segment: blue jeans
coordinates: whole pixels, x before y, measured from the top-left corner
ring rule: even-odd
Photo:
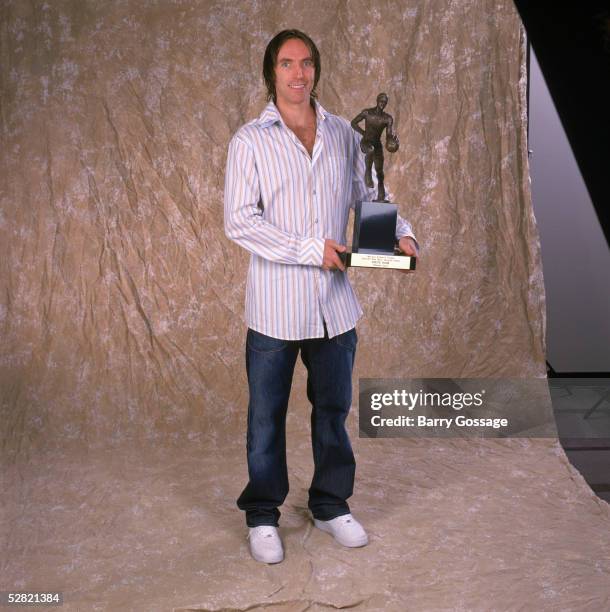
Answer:
[[[326,330],[324,338],[293,341],[275,339],[248,328],[246,351],[246,365],[250,396],[248,409],[247,452],[249,482],[237,501],[238,507],[246,512],[246,522],[249,527],[264,525],[278,526],[280,514],[278,507],[285,501],[289,488],[286,455],[285,421],[295,363],[300,350],[302,360],[308,372],[307,395],[312,405],[311,427],[314,473],[309,492],[308,505],[314,517],[321,520],[328,520],[351,512],[346,500],[352,495],[355,472],[355,460],[344,423],[351,407],[352,391],[352,373],[357,342],[355,328],[329,340]]]

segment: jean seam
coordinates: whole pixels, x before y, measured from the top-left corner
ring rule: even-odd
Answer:
[[[355,347],[351,346],[349,346],[337,340],[336,343],[337,345],[341,346],[341,347],[351,351],[352,352],[356,351]]]
[[[261,350],[253,348],[252,346],[248,344],[248,350],[250,350],[259,354],[263,354],[274,353],[279,352],[286,349],[288,347],[288,343],[284,345],[279,348],[265,350]]]

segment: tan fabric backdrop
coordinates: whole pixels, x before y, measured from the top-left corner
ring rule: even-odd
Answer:
[[[261,74],[263,48],[274,33],[285,27],[302,28],[316,39],[322,54],[321,102],[328,110],[350,118],[386,90],[401,140],[400,152],[387,158],[387,182],[422,244],[418,273],[408,277],[392,272],[349,271],[364,309],[355,376],[544,376],[544,299],[538,239],[528,190],[522,32],[511,0],[418,1],[232,2],[161,1],[89,2],[7,0],[1,6],[1,131],[0,290],[2,443],[9,455],[38,447],[84,441],[92,446],[136,437],[169,441],[198,440],[210,446],[243,427],[246,400],[243,307],[248,254],[224,238],[222,212],[224,169],[228,140],[239,126],[259,113],[265,103]],[[294,393],[294,405],[305,408],[303,394]]]
[[[313,526],[306,509],[312,464],[302,366],[298,369],[288,423],[290,494],[280,511],[286,561],[271,567],[253,561],[248,551],[244,521],[234,502],[246,482],[245,447],[246,384],[243,359],[245,326],[242,320],[247,254],[224,238],[222,212],[224,169],[228,140],[239,126],[259,113],[265,103],[260,74],[264,45],[285,26],[304,29],[318,42],[322,55],[321,104],[349,119],[386,90],[401,140],[400,152],[387,158],[387,182],[423,246],[417,273],[349,271],[364,308],[355,377],[544,377],[544,298],[538,239],[530,201],[525,136],[524,38],[511,0],[248,1],[142,0],[5,0],[0,3],[0,439],[3,455],[0,483],[0,589],[64,590],[66,610],[271,610],[296,612],[345,608],[394,612],[453,610],[602,610],[610,605],[610,507],[593,494],[567,460],[557,440],[367,440],[357,438],[355,409],[348,422],[358,466],[352,509],[369,531],[369,546],[346,550]]]

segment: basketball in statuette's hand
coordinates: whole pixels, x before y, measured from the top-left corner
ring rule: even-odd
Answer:
[[[395,138],[388,138],[386,142],[386,148],[390,153],[394,153],[398,150],[399,146],[398,140]]]

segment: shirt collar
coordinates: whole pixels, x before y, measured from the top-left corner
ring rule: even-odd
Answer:
[[[270,101],[256,121],[261,127],[268,127],[278,122],[281,122],[281,116],[276,106],[273,101]],[[314,104],[316,113],[316,117],[318,122],[324,121],[329,114],[315,99]]]

